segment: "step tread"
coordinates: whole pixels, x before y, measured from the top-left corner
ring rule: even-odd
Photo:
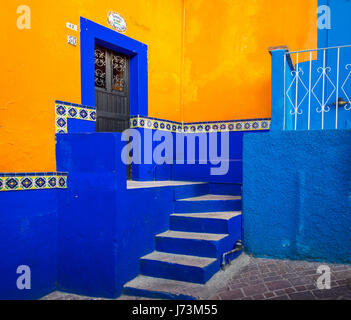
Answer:
[[[235,200],[241,200],[242,197],[240,196],[221,195],[219,195],[207,194],[209,195],[204,195],[196,197],[189,198],[178,200],[179,201],[218,201]]]
[[[217,212],[197,213],[175,213],[170,216],[179,217],[200,218],[212,219],[229,220],[235,217],[242,215],[242,212],[240,211],[235,211],[231,212]]]
[[[163,299],[157,298],[158,299],[154,298],[145,297],[135,296],[130,296],[126,294],[124,294],[119,297],[119,298],[115,299],[119,301],[123,300],[121,301],[141,300],[152,301],[156,300],[158,301]],[[138,289],[137,287],[136,289]]]
[[[206,285],[180,281],[174,280],[164,279],[139,275],[139,276],[127,283],[126,283],[124,287],[134,288],[140,290],[164,293],[170,293],[174,295],[189,295],[194,296],[190,293],[200,292],[204,290],[205,286]]]
[[[170,230],[155,236],[158,237],[173,238],[188,239],[201,240],[214,241],[218,241],[227,237],[229,235],[227,234],[218,234],[198,233],[188,232],[174,231]]]
[[[217,260],[213,258],[206,258],[195,256],[183,255],[175,254],[171,254],[155,251],[154,252],[145,256],[140,259],[145,260],[152,260],[170,263],[173,264],[188,266],[203,268],[211,264]]]
[[[177,186],[181,186],[204,185],[208,183],[204,182],[200,182],[182,181],[168,180],[170,181],[138,181],[131,180],[127,181],[127,189],[133,189],[154,188],[164,187]]]

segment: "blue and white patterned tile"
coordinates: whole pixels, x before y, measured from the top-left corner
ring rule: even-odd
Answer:
[[[201,133],[224,132],[247,131],[256,131],[269,130],[271,121],[270,119],[261,119],[243,120],[223,121],[191,123],[186,123],[182,124],[178,122],[172,122],[172,121],[143,117],[138,116],[131,118],[131,128],[143,128],[173,132],[192,133]]]
[[[133,128],[142,128],[156,130],[171,132],[179,132],[179,129],[183,127],[182,126],[181,123],[165,120],[153,118],[144,117],[138,116],[140,117],[132,117],[130,121],[130,127]]]
[[[17,191],[34,190],[57,189],[67,189],[67,173],[20,173],[8,174],[2,173],[0,177],[0,191]]]
[[[94,107],[90,107],[76,104],[68,103],[69,102],[55,101],[55,123],[56,133],[68,133],[67,122],[68,119],[75,119],[96,122],[96,110]]]

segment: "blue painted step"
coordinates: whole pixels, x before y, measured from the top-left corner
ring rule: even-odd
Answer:
[[[223,195],[231,195],[238,196],[242,195],[242,185],[240,184],[236,184],[216,183],[210,183],[209,186],[209,192],[210,194]]]
[[[195,183],[195,184],[180,186],[182,187],[176,187],[174,190],[174,199],[177,200],[186,198],[190,197],[194,197],[204,195],[209,193],[209,184],[207,183]]]
[[[241,212],[239,211],[233,212],[216,212],[196,213],[186,214],[176,213],[171,215],[170,220],[170,229],[175,231],[196,232],[203,233],[226,234],[231,234],[234,232],[241,231]]]
[[[229,240],[229,234],[217,234],[195,233],[184,232],[174,231],[167,231],[167,232],[160,234],[156,236],[156,251],[171,253],[185,255],[191,255],[201,257],[205,257],[218,258],[226,240]]]
[[[156,251],[140,259],[140,264],[141,274],[147,276],[188,282],[205,284],[218,270],[217,260],[213,258],[206,258],[193,256],[172,254],[171,254]]]
[[[197,296],[193,293],[197,292],[201,292],[203,289],[203,285],[173,280],[163,279],[151,277],[143,276],[141,275],[124,285],[123,294],[133,296],[144,297],[156,299],[188,300],[196,300]]]
[[[241,201],[241,196],[212,195],[205,195],[201,196],[192,198],[184,199],[176,201],[175,206],[175,213],[199,213],[208,212],[241,211],[242,206]]]
[[[236,241],[241,239],[241,199],[238,186],[229,185],[223,186],[212,186],[212,192],[223,193],[228,193],[232,195],[218,195],[208,194],[211,187],[207,184],[185,186],[175,190],[174,197],[179,200],[175,201],[175,213],[171,215],[171,230],[155,236],[156,251],[140,259],[140,265],[141,275],[125,285],[123,294],[153,298],[185,300],[199,298],[195,296],[201,285],[207,283],[220,268],[221,258],[223,253],[233,249]],[[229,258],[233,259],[241,253],[235,253]]]

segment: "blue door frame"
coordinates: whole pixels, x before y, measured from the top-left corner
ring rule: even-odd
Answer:
[[[83,105],[95,106],[95,81],[94,77],[95,71],[95,43],[126,55],[130,57],[130,115],[135,116],[139,115],[144,116],[148,116],[148,64],[147,53],[148,47],[144,44],[119,33],[103,26],[81,17],[80,21],[81,29],[81,97]]]

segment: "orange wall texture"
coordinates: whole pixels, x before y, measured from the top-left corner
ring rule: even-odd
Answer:
[[[113,0],[98,1],[94,0],[12,0],[3,3],[0,13],[0,39],[2,46],[0,53],[1,74],[0,81],[0,172],[36,172],[55,171],[55,123],[54,100],[62,100],[75,103],[81,103],[80,54],[79,33],[66,28],[67,21],[78,25],[81,16],[107,27],[107,15],[109,11],[119,12],[126,20],[128,29],[125,35],[149,45],[149,116],[185,122],[266,117],[270,117],[270,57],[267,50],[268,46],[288,44],[292,50],[316,47],[317,39],[316,20],[317,0],[215,0],[133,0],[129,1]],[[22,4],[31,8],[31,30],[21,30],[17,29],[17,8]],[[78,36],[78,46],[74,47],[67,44],[67,34]]]
[[[182,113],[184,122],[199,121],[246,119],[271,117],[270,89],[271,74],[270,69],[270,56],[268,52],[268,46],[288,45],[291,51],[296,50],[308,49],[317,47],[317,0],[293,0],[289,1],[275,0],[190,0],[185,2],[185,41],[183,106]]]
[[[55,123],[54,100],[60,100],[81,104],[80,53],[80,46],[74,47],[67,44],[67,34],[79,37],[79,33],[66,29],[66,21],[79,25],[81,16],[108,27],[107,16],[109,11],[117,11],[126,19],[128,29],[125,35],[147,44],[149,48],[149,104],[150,112],[164,118],[180,119],[180,83],[182,60],[183,1],[179,0],[133,0],[129,1],[115,0],[98,1],[94,0],[11,0],[3,3],[0,12],[0,39],[2,47],[0,51],[1,70],[0,85],[0,172],[35,172],[56,171],[55,154]],[[24,4],[31,8],[31,30],[21,30],[17,29],[17,7]]]

